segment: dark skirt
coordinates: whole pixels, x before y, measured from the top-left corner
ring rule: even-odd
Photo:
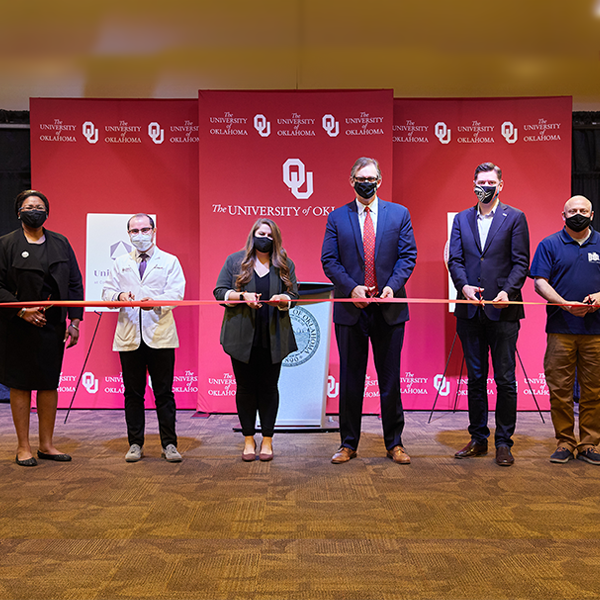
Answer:
[[[30,324],[21,318],[15,316],[2,323],[0,335],[0,382],[8,387],[23,390],[53,390],[58,388],[62,366],[65,345],[64,340],[66,328],[65,322],[54,323],[48,322],[44,327],[40,328]]]

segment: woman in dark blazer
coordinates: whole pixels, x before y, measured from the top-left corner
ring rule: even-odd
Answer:
[[[58,397],[57,393],[65,344],[69,347],[78,343],[79,323],[83,315],[83,308],[47,307],[3,307],[0,311],[0,382],[10,388],[10,404],[18,442],[16,461],[20,466],[36,466],[38,461],[33,456],[29,440],[29,427],[32,390],[38,390],[36,399],[39,422],[39,439],[38,458],[59,461],[71,460],[70,456],[54,448],[53,436]],[[74,253],[67,239],[62,235],[42,228],[50,210],[48,200],[41,192],[29,190],[18,194],[15,203],[15,210],[22,224],[21,228],[0,238],[0,302],[9,302],[51,300],[83,300],[82,279]],[[66,328],[67,312],[71,321]]]
[[[226,353],[230,355],[237,384],[236,405],[245,441],[242,460],[253,461],[256,457],[256,445],[254,440],[256,417],[258,411],[263,438],[259,454],[259,460],[266,461],[273,459],[272,440],[279,402],[278,381],[283,359],[297,349],[289,314],[292,303],[298,297],[294,263],[288,257],[282,246],[280,229],[272,220],[260,218],[253,226],[247,239],[245,249],[228,256],[219,276],[214,293],[215,298],[226,303],[220,341]]]

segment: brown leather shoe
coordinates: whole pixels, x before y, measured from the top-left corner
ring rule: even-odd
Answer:
[[[459,459],[480,456],[486,455],[488,450],[487,442],[483,444],[481,444],[472,439],[466,446],[457,452],[456,452],[454,456]]]
[[[500,466],[511,466],[514,462],[514,458],[510,450],[507,446],[501,446],[496,449],[496,453],[495,462]]]
[[[410,464],[411,460],[409,456],[405,451],[403,447],[398,445],[387,451],[387,457],[391,459],[398,464]]]
[[[334,454],[331,460],[332,464],[339,464],[347,462],[358,455],[356,451],[346,447],[340,447],[338,451]]]

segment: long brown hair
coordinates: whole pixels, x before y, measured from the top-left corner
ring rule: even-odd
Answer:
[[[245,255],[241,264],[241,270],[236,279],[236,290],[241,291],[244,286],[248,284],[254,275],[254,267],[256,252],[254,245],[254,237],[257,230],[264,224],[270,227],[273,240],[273,246],[270,259],[273,266],[279,269],[279,274],[288,291],[292,291],[292,282],[289,276],[289,270],[287,253],[282,246],[282,242],[281,231],[275,222],[270,219],[264,218],[259,218],[254,224],[249,233],[245,246]]]

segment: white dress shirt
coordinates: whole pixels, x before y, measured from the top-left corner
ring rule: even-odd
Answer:
[[[499,203],[499,199],[496,199],[494,206],[490,212],[486,215],[482,215],[480,211],[480,207],[478,205],[477,214],[477,223],[481,246],[482,250],[484,249],[494,216]]]

